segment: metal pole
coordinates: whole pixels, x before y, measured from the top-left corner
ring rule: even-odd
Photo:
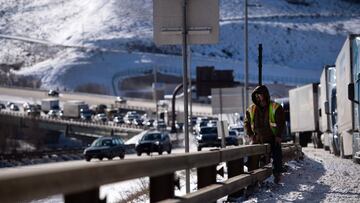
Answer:
[[[245,13],[244,11],[245,16],[244,21],[245,19],[244,26],[244,42],[245,48],[244,52],[245,54],[244,58],[245,62],[244,67],[245,72],[244,75],[245,79],[244,83],[245,95],[245,100],[244,105],[245,103],[245,108],[249,107],[248,106],[248,8],[247,10],[248,4],[248,0],[245,0],[245,7],[244,5]],[[244,111],[244,117],[245,115],[246,111],[245,113]]]
[[[185,149],[185,153],[189,153],[189,144],[188,121],[187,123],[188,115],[188,91],[187,93],[188,85],[188,80],[187,75],[188,71],[187,56],[187,8],[187,0],[183,0],[183,18],[182,29],[182,33],[183,41],[182,39],[183,69],[183,82],[184,102],[184,115],[185,121],[184,125]],[[190,170],[186,168],[186,193],[190,193]]]
[[[188,70],[189,76],[188,74],[189,84],[190,91],[189,94],[189,112],[190,110],[189,117],[191,122],[189,127],[192,129],[193,125],[192,127],[192,86],[191,69],[191,49],[189,44],[188,47],[188,63],[190,67]]]
[[[153,89],[154,93],[154,99],[156,110],[156,121],[157,125],[159,121],[158,109],[157,98],[157,88],[156,90],[157,86],[156,88],[157,82],[157,69],[155,65],[153,69],[154,81]]]
[[[259,86],[262,85],[262,44],[259,44],[258,51],[258,55],[259,53],[258,58],[258,65],[259,71],[258,75],[259,73],[258,78],[259,76],[258,80]]]
[[[223,109],[222,104],[222,88],[220,88],[219,91],[220,101],[219,99],[220,107],[220,122],[219,120],[221,128],[220,131],[221,129],[221,148],[225,148],[226,144],[225,146],[225,138],[224,129],[222,115],[223,114],[222,107]]]

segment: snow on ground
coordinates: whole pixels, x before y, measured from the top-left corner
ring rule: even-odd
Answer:
[[[330,155],[329,152],[322,149],[314,149],[312,146],[307,148],[303,148],[303,152],[305,153],[305,160],[298,162],[293,161],[289,163],[289,170],[284,176],[281,185],[275,185],[271,182],[272,178],[270,178],[260,190],[260,191],[252,196],[248,200],[244,201],[248,203],[253,202],[340,202],[342,203],[359,202],[360,198],[360,172],[360,164],[355,164],[352,160],[346,159],[342,159],[333,155]]]

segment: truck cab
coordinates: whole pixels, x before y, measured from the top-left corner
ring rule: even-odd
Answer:
[[[331,105],[331,100],[332,92],[336,87],[336,70],[335,65],[325,65],[322,72],[320,79],[319,92],[319,100],[318,98],[319,104],[318,103],[319,109],[319,129],[321,132],[321,140],[324,146],[325,150],[330,150],[331,144],[331,139],[333,139],[333,125],[331,120],[332,116]]]
[[[339,152],[341,157],[346,158],[353,158],[358,162],[360,158],[360,136],[359,131],[360,129],[359,122],[360,117],[359,106],[360,74],[360,56],[359,52],[360,48],[360,34],[353,34],[348,36],[336,60],[337,102],[337,122],[339,141]]]
[[[351,143],[352,145],[352,151],[351,153],[355,162],[360,162],[360,121],[360,110],[359,106],[360,96],[360,34],[355,35],[350,35],[345,43],[343,48],[339,55],[343,52],[346,52],[342,54],[345,55],[345,60],[348,59],[347,63],[350,67],[351,76],[350,81],[347,88],[348,99],[352,102],[353,111],[352,112],[353,120],[352,125],[353,123],[353,131]]]

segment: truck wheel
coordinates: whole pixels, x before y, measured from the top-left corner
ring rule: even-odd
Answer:
[[[201,151],[202,149],[202,147],[198,146],[197,149],[197,151]]]
[[[341,158],[345,158],[344,153],[343,139],[341,135],[340,137],[339,141],[340,139],[339,146],[339,154]]]
[[[120,159],[124,159],[125,155],[125,153],[123,151],[119,156]]]
[[[303,134],[299,136],[299,142],[302,148],[303,147],[307,147],[308,143],[308,140],[306,135],[304,134]]]

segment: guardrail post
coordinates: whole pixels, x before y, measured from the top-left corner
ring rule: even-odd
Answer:
[[[106,202],[106,197],[104,200],[100,200],[99,197],[99,188],[95,188],[93,189],[77,193],[68,194],[64,195],[64,202],[67,203],[77,203],[81,202],[94,203],[102,203]]]
[[[216,165],[212,165],[212,166],[198,168],[197,171],[198,185],[198,189],[201,188],[205,187],[212,184],[216,183],[216,176],[217,174]]]
[[[250,173],[255,170],[259,168],[260,162],[260,155],[253,155],[248,157],[248,162],[247,166],[248,168],[248,172]],[[252,184],[247,186],[245,194],[246,198],[247,197],[252,194],[256,189],[257,191],[258,186],[258,182],[256,181]],[[267,153],[269,152],[264,152]]]
[[[239,159],[237,160],[229,161],[227,162],[228,172],[228,178],[234,177],[236,176],[244,173],[244,161],[243,159]],[[228,200],[236,199],[240,197],[244,194],[244,189],[242,189],[238,191],[228,195]]]
[[[170,173],[172,174],[161,175],[163,176],[150,177],[150,202],[157,202],[166,199],[173,198],[174,196],[174,173]]]

